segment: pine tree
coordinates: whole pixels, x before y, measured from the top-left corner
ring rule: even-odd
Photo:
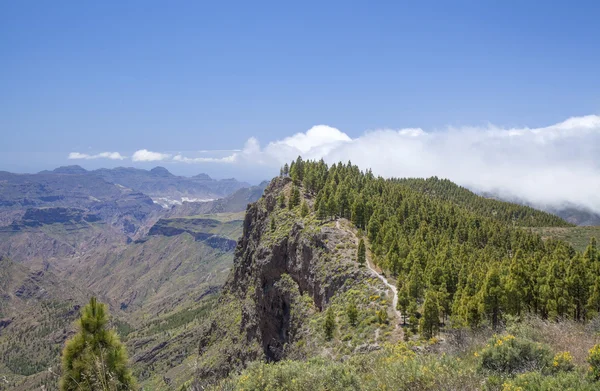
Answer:
[[[600,277],[596,277],[594,284],[592,288],[590,296],[587,304],[588,310],[591,314],[595,315],[600,314]]]
[[[317,218],[321,220],[325,220],[327,217],[328,216],[326,202],[323,200],[320,201],[317,211]]]
[[[573,301],[574,312],[573,317],[576,320],[584,320],[586,313],[585,309],[588,303],[589,288],[588,275],[587,275],[583,260],[580,254],[576,254],[571,261],[567,273],[567,282],[570,295]]]
[[[274,232],[276,229],[276,225],[274,217],[272,217],[271,220],[270,227],[272,232]]]
[[[302,217],[306,217],[309,213],[309,209],[308,205],[305,200],[303,200],[301,206],[301,215]]]
[[[331,306],[329,306],[326,313],[326,317],[324,323],[324,328],[325,336],[327,340],[332,340],[336,325],[335,322],[335,315]]]
[[[524,262],[522,250],[518,250],[511,262],[507,279],[505,284],[507,293],[507,301],[508,307],[513,314],[520,315],[525,303],[525,298],[527,294],[527,277],[525,274],[523,264]]]
[[[483,295],[482,299],[485,312],[490,320],[493,328],[495,329],[499,326],[501,311],[501,304],[503,297],[503,289],[502,289],[500,277],[496,268],[492,268],[488,271],[483,289]]]
[[[426,295],[425,300],[423,306],[423,315],[420,321],[419,325],[419,329],[420,333],[424,338],[429,339],[436,335],[439,330],[439,304],[437,299],[437,295],[432,291],[428,291]]]
[[[288,176],[289,172],[289,167],[288,163],[285,163],[283,169],[283,174],[284,176]]]
[[[356,227],[364,229],[365,228],[364,209],[363,199],[359,196],[360,197],[356,197],[352,206],[352,222]]]
[[[398,292],[398,298],[397,309],[401,312],[403,319],[403,324],[406,324],[407,313],[410,302],[410,298],[407,284],[403,284],[400,288],[400,285],[397,290]]]
[[[82,390],[90,391],[101,390],[130,390],[136,388],[135,381],[127,365],[128,358],[125,348],[121,343],[116,333],[108,328],[108,314],[106,310],[106,306],[92,297],[89,303],[83,308],[81,317],[78,323],[78,333],[66,342],[62,355],[62,376],[60,384],[61,391]]]
[[[409,317],[408,319],[409,323],[409,327],[411,331],[413,334],[417,332],[419,324],[418,323],[418,308],[416,302],[417,301],[411,300],[407,310],[408,314],[409,312]]]
[[[442,318],[442,322],[445,326],[445,322],[450,312],[450,295],[448,292],[447,287],[445,282],[443,282],[439,289],[437,293],[438,297],[438,301],[440,309],[440,317]]]
[[[361,267],[365,265],[366,261],[366,248],[365,243],[363,238],[361,238],[358,245],[357,254],[357,261],[359,265]]]
[[[280,207],[283,208],[286,206],[285,201],[286,203],[285,195],[283,191],[279,194],[278,201]]]
[[[414,261],[408,278],[409,280],[408,287],[410,296],[415,300],[419,300],[422,296],[424,288],[423,285],[423,279],[421,266],[419,261]]]
[[[300,201],[301,197],[300,192],[297,186],[293,186],[290,193],[289,208],[290,209],[292,209],[297,206],[300,205]]]
[[[589,244],[586,249],[583,255],[585,261],[588,267],[595,277],[600,275],[600,256],[597,249],[597,242],[595,237],[592,237]]]
[[[355,302],[352,300],[349,304],[347,308],[347,312],[348,320],[351,326],[356,326],[358,317],[358,310]]]
[[[327,212],[329,216],[334,217],[337,215],[337,206],[335,198],[336,197],[332,194],[331,194],[328,199],[327,206]]]

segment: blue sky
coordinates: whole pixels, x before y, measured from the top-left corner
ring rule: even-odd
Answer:
[[[150,168],[158,161],[131,161],[130,157],[140,148],[171,156],[158,162],[179,174],[206,172],[216,177],[233,176],[254,180],[269,176],[275,170],[200,160],[186,163],[172,161],[172,156],[206,156],[198,150],[241,150],[250,138],[262,147],[320,124],[332,126],[354,140],[369,130],[419,128],[432,133],[456,127],[540,128],[600,112],[600,5],[596,2],[469,1],[417,2],[253,2],[55,1],[0,2],[0,133],[0,169],[23,172],[76,163],[88,168],[122,165]],[[104,152],[118,152],[127,159],[66,159],[73,152],[92,156]],[[231,155],[226,151],[207,154],[221,159]]]

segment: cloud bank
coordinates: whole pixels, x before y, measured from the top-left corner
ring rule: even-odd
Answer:
[[[146,149],[136,150],[132,156],[132,161],[137,162],[144,162],[161,161],[169,159],[172,155],[170,154],[157,152],[153,152]]]
[[[305,159],[323,159],[328,163],[350,160],[363,169],[371,168],[375,174],[387,177],[425,177],[436,176],[449,179],[459,184],[481,192],[493,192],[504,198],[521,200],[546,208],[576,205],[600,214],[600,115],[591,115],[570,118],[560,123],[540,128],[504,128],[491,125],[483,127],[451,127],[430,132],[420,128],[386,129],[371,130],[354,139],[339,129],[324,125],[315,126],[305,132],[269,142],[264,147],[252,136],[240,150],[222,151],[209,157],[205,156],[206,151],[179,153],[152,152],[147,150],[136,151],[131,158],[136,162],[165,161],[174,163],[201,164],[226,164],[229,170],[251,170],[267,177],[275,176],[282,165],[300,155]]]
[[[68,159],[73,159],[71,160],[79,159],[90,160],[99,159],[122,160],[126,158],[118,152],[104,152],[93,155],[82,153],[76,152],[72,152],[68,155]]]
[[[575,205],[600,213],[600,115],[569,118],[563,122],[543,128],[502,128],[498,126],[449,128],[429,132],[419,128],[369,130],[359,137],[353,139],[338,129],[323,125],[316,126],[305,132],[271,142],[262,148],[256,139],[250,138],[242,150],[220,159],[224,162],[254,167],[272,175],[278,167],[300,155],[306,159],[323,159],[328,163],[350,160],[363,169],[371,168],[375,174],[387,177],[425,177],[436,176],[449,179],[477,191],[494,193],[504,198],[525,201],[541,207],[560,207]]]

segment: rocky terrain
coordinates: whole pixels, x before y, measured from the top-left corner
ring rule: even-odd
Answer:
[[[226,197],[212,201],[202,202],[182,202],[181,205],[174,205],[165,215],[171,217],[187,216],[203,214],[237,212],[246,209],[247,205],[257,200],[261,197],[269,182],[265,181],[256,186],[239,189],[232,194]]]
[[[115,325],[129,347],[137,377],[151,383],[158,372],[161,384],[180,375],[189,380],[192,373],[188,361],[196,352],[196,333],[192,332],[199,319],[214,303],[232,265],[234,249],[242,231],[243,212],[248,204],[262,196],[262,189],[240,189],[241,183],[233,180],[215,181],[204,175],[189,179],[174,176],[160,168],[151,171],[120,169],[102,171],[103,176],[74,165],[36,174],[0,173],[0,254],[2,261],[0,284],[0,380],[0,389],[38,390],[42,384],[48,389],[56,389],[56,378],[47,369],[57,370],[60,348],[73,329],[72,323],[79,314],[78,308],[94,295],[109,304]],[[180,217],[169,217],[168,212],[139,189],[147,188],[155,181],[155,195],[172,196],[171,188],[193,197],[204,194],[214,197],[227,197],[215,202],[225,213],[215,213],[218,208],[211,208],[210,213],[191,216],[180,212]],[[109,181],[127,177],[135,189]],[[36,343],[23,343],[23,338],[29,338]]]
[[[393,309],[391,292],[380,279],[366,268],[359,267],[355,260],[356,247],[354,234],[332,221],[320,221],[312,214],[302,217],[299,208],[290,209],[277,203],[281,194],[288,196],[292,187],[290,178],[275,178],[265,191],[265,195],[247,209],[243,227],[243,234],[236,249],[233,269],[224,288],[217,307],[201,329],[200,342],[200,354],[197,363],[201,384],[208,384],[216,376],[222,376],[256,359],[279,361],[286,358],[301,358],[324,354],[334,358],[355,352],[379,349],[379,342],[400,338]],[[349,301],[356,302],[361,311],[358,330],[351,340],[341,345],[325,340],[320,329],[325,306],[332,305],[342,310]],[[312,204],[314,196],[305,191],[302,198]],[[375,320],[382,312],[386,313],[383,323]],[[348,332],[351,326],[345,321],[341,332]]]
[[[163,167],[156,167],[148,171],[141,169],[120,167],[112,169],[100,169],[89,172],[91,175],[95,175],[109,182],[130,188],[148,195],[154,199],[162,198],[180,204],[184,199],[201,200],[212,200],[225,197],[240,189],[249,187],[249,184],[232,179],[214,180],[206,174],[201,174],[191,177],[176,176]]]
[[[362,358],[380,360],[377,365],[385,365],[404,339],[413,344],[411,354],[429,350],[414,336],[416,325],[406,332],[406,318],[398,310],[399,277],[388,269],[396,260],[388,251],[370,252],[376,239],[394,249],[392,234],[373,236],[372,232],[391,225],[359,222],[356,202],[344,201],[344,193],[328,189],[331,199],[353,205],[340,217],[323,210],[325,189],[318,193],[304,182],[283,175],[259,186],[239,190],[219,200],[201,203],[184,203],[167,209],[160,207],[144,194],[97,177],[93,180],[74,166],[51,172],[16,178],[6,174],[2,189],[11,201],[0,208],[5,219],[0,229],[1,276],[0,283],[0,369],[0,390],[56,389],[56,374],[43,368],[57,368],[59,348],[72,331],[71,322],[76,318],[79,307],[93,294],[109,304],[115,326],[130,352],[132,370],[142,386],[151,390],[200,389],[241,381],[262,362],[313,365],[317,360],[354,365]],[[414,241],[428,236],[426,224],[420,228],[415,218],[427,218],[428,208],[415,206],[447,203],[431,210],[457,217],[458,211],[469,217],[469,227],[484,223],[512,226],[514,238],[528,231],[566,240],[582,252],[588,229],[572,236],[577,228],[551,215],[533,209],[481,198],[445,180],[398,180],[413,210],[400,209],[407,229],[415,229]],[[367,242],[366,261],[362,266],[357,260],[359,239]],[[61,193],[49,177],[70,184],[71,193]],[[331,316],[336,326],[328,337],[324,325]],[[408,260],[426,256],[415,251],[402,254]],[[80,179],[90,183],[85,190],[75,186]],[[444,336],[438,348],[452,349]],[[456,225],[466,238],[467,224]],[[162,170],[156,170],[152,175],[170,176]],[[440,220],[432,220],[431,227],[441,226]],[[133,196],[143,205],[131,205]],[[481,383],[481,379],[470,377],[468,381]],[[48,336],[40,342],[38,335]],[[335,185],[347,189],[342,182]]]

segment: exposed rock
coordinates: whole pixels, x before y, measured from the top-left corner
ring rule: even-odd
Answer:
[[[11,324],[13,320],[8,318],[6,319],[0,319],[0,330],[7,327]]]
[[[217,220],[201,218],[178,218],[174,219],[161,219],[149,229],[148,235],[176,236],[186,233],[192,235],[196,241],[201,241],[216,249],[226,252],[231,251],[236,248],[237,241],[225,237],[208,232],[202,230],[209,230],[218,227],[221,223]]]
[[[269,216],[277,204],[277,195],[290,182],[290,178],[276,178],[268,187],[262,200],[249,206],[244,222],[244,233],[237,246],[234,264],[234,269],[224,290],[235,295],[242,300],[248,292],[253,292],[252,305],[244,307],[242,318],[242,327],[246,332],[248,340],[257,339],[262,346],[266,359],[275,361],[284,357],[284,345],[291,341],[296,331],[290,315],[294,295],[308,294],[313,299],[315,307],[322,309],[336,292],[343,290],[347,281],[365,278],[364,272],[349,264],[343,263],[335,267],[324,267],[336,243],[350,240],[345,232],[334,228],[325,228],[318,230],[306,230],[303,222],[295,222],[288,234],[273,243],[265,243],[262,236],[269,232]]]

